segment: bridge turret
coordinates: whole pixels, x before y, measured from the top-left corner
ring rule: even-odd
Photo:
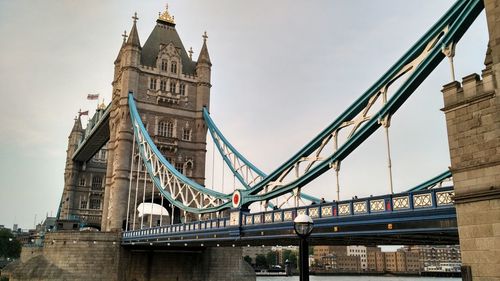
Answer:
[[[489,32],[489,41],[485,59],[485,66],[480,77],[477,73],[464,77],[461,83],[455,81],[444,86],[443,90],[444,102],[444,111],[447,123],[448,137],[455,194],[454,198],[463,264],[462,274],[467,271],[471,276],[463,277],[469,280],[478,280],[482,278],[499,280],[500,272],[491,268],[497,268],[500,261],[500,242],[498,222],[500,217],[500,162],[500,98],[500,24],[498,20],[500,13],[500,0],[484,0]]]
[[[212,63],[211,63],[206,41],[208,37],[206,31],[203,36],[203,45],[200,52],[196,65],[196,74],[198,78],[197,104],[197,108],[201,108],[205,107],[209,108],[209,102],[211,83],[211,69]]]
[[[136,23],[138,19],[136,12],[133,17],[133,25],[123,49],[122,66],[127,67],[127,66],[138,67],[140,62],[141,52],[141,46],[137,30]]]
[[[59,217],[62,219],[67,219],[73,207],[74,196],[74,189],[76,185],[76,180],[78,167],[77,166],[78,164],[73,161],[72,157],[76,150],[84,135],[84,131],[82,127],[80,115],[74,119],[74,123],[71,131],[68,137],[67,155],[64,176],[64,187],[61,205],[60,213]]]
[[[161,152],[177,170],[200,184],[204,184],[205,176],[206,127],[204,123],[202,109],[209,106],[211,62],[206,44],[206,33],[198,61],[194,61],[185,49],[177,31],[173,16],[169,13],[168,7],[157,17],[155,26],[142,46],[140,42],[136,24],[137,14],[133,18],[133,25],[128,36],[124,35],[124,40],[115,63],[115,74],[113,84],[113,96],[110,111],[106,185],[102,218],[102,231],[120,230],[126,223],[127,208],[133,213],[136,209],[134,205],[127,206],[128,191],[130,182],[131,157],[133,146],[133,135],[128,102],[128,92],[133,93],[140,116],[149,134]],[[165,202],[165,207],[170,210],[172,206]],[[153,200],[161,202],[160,197]],[[137,176],[132,171],[132,178]]]

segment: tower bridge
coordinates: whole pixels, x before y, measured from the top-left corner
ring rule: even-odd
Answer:
[[[237,255],[239,247],[255,245],[283,245],[296,244],[292,221],[299,214],[309,214],[316,223],[310,240],[314,244],[352,245],[451,244],[461,243],[463,264],[470,267],[474,280],[491,280],[500,278],[499,270],[489,269],[500,263],[499,188],[500,164],[500,113],[498,92],[500,56],[497,17],[500,13],[500,2],[495,0],[458,0],[388,71],[330,124],[275,170],[266,174],[239,152],[210,117],[211,67],[206,32],[197,61],[184,47],[175,27],[174,19],[167,10],[160,14],[153,30],[144,44],[140,44],[135,14],[129,36],[125,38],[115,61],[112,102],[98,109],[85,132],[77,118],[69,138],[64,190],[58,215],[60,220],[77,219],[83,224],[100,228],[102,235],[114,235],[112,249],[122,260],[112,268],[118,271],[124,263],[137,271],[130,270],[123,276],[116,272],[112,280],[155,280],[172,273],[165,269],[159,269],[153,265],[165,259],[186,271],[186,265],[176,263],[173,254],[162,255],[163,251],[194,258],[190,263],[201,266],[208,275],[198,280],[253,280],[242,263],[233,261],[235,275],[223,277],[214,264],[213,270],[205,266],[217,256]],[[340,188],[337,181],[336,200],[328,202],[308,194],[307,188],[312,181],[331,169],[338,174],[342,162],[378,129],[388,131],[394,114],[444,58],[450,58],[452,71],[455,46],[485,6],[490,38],[482,77],[474,74],[444,86],[443,91],[452,167],[434,178],[404,192],[394,194],[391,180],[391,193],[347,200],[340,197]],[[229,194],[205,185],[205,169],[207,134],[211,139],[233,180],[234,189]],[[106,150],[107,158],[105,167],[98,167],[95,161],[97,152]],[[53,246],[67,238],[53,233]],[[387,139],[390,179],[390,147]],[[452,178],[453,184],[442,184]]]

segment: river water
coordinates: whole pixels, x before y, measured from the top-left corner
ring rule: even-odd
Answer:
[[[427,277],[414,277],[416,276],[408,277],[380,276],[310,276],[310,281],[409,281],[413,280],[424,281],[458,281],[462,278],[449,278]],[[292,276],[290,277],[257,277],[257,281],[299,281],[299,276]]]

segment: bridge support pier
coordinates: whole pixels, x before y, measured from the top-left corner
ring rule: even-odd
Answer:
[[[187,249],[183,248],[175,249],[149,250],[145,249],[134,249],[127,251],[125,261],[125,280],[148,281],[164,280],[209,281],[233,281],[240,280],[247,281],[252,281],[256,280],[255,273],[252,267],[242,259],[241,248],[194,248]]]
[[[485,61],[486,66],[482,73],[482,77],[476,74],[464,77],[462,83],[455,81],[444,86],[442,91],[444,96],[444,110],[446,117],[451,163],[455,192],[455,201],[457,213],[457,219],[463,266],[470,266],[473,280],[500,280],[500,209],[500,94],[499,90],[500,80],[500,11],[500,0],[484,0],[490,37],[488,50]]]
[[[121,232],[92,232],[62,231],[47,234],[44,246],[40,248],[26,247],[22,250],[21,258],[17,261],[8,265],[2,272],[1,276],[8,276],[10,281],[49,281],[62,280],[85,281],[157,281],[164,280],[189,281],[256,281],[255,273],[252,267],[242,259],[242,248],[225,248],[181,247],[135,246],[127,248],[120,245],[121,239]]]

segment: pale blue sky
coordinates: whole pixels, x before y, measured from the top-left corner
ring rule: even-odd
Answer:
[[[186,48],[193,47],[196,58],[202,43],[201,33],[208,31],[208,46],[213,65],[212,77],[211,114],[224,133],[239,150],[264,171],[269,172],[288,158],[328,124],[384,73],[454,2],[447,0],[392,1],[344,0],[288,1],[178,0],[169,2],[171,13],[176,17],[177,29]],[[4,117],[0,125],[0,223],[11,227],[14,222],[24,228],[33,227],[35,213],[41,219],[47,213],[56,212],[62,190],[67,138],[73,123],[73,118],[79,109],[95,109],[95,104],[85,100],[86,94],[98,92],[109,103],[114,61],[121,43],[123,30],[130,31],[132,14],[137,10],[140,41],[144,43],[153,27],[159,11],[163,10],[164,1],[78,1],[74,0],[14,1],[0,0],[0,36],[2,43],[0,58],[1,111]],[[445,60],[393,118],[391,130],[395,191],[402,191],[442,172],[450,165],[442,104],[441,87],[450,81],[449,66]],[[342,197],[388,193],[386,155],[382,132],[378,132],[343,162],[341,173]],[[457,78],[482,70],[487,41],[486,24],[483,13],[457,46],[456,67]],[[335,188],[331,172],[316,181],[306,192],[333,200]]]

